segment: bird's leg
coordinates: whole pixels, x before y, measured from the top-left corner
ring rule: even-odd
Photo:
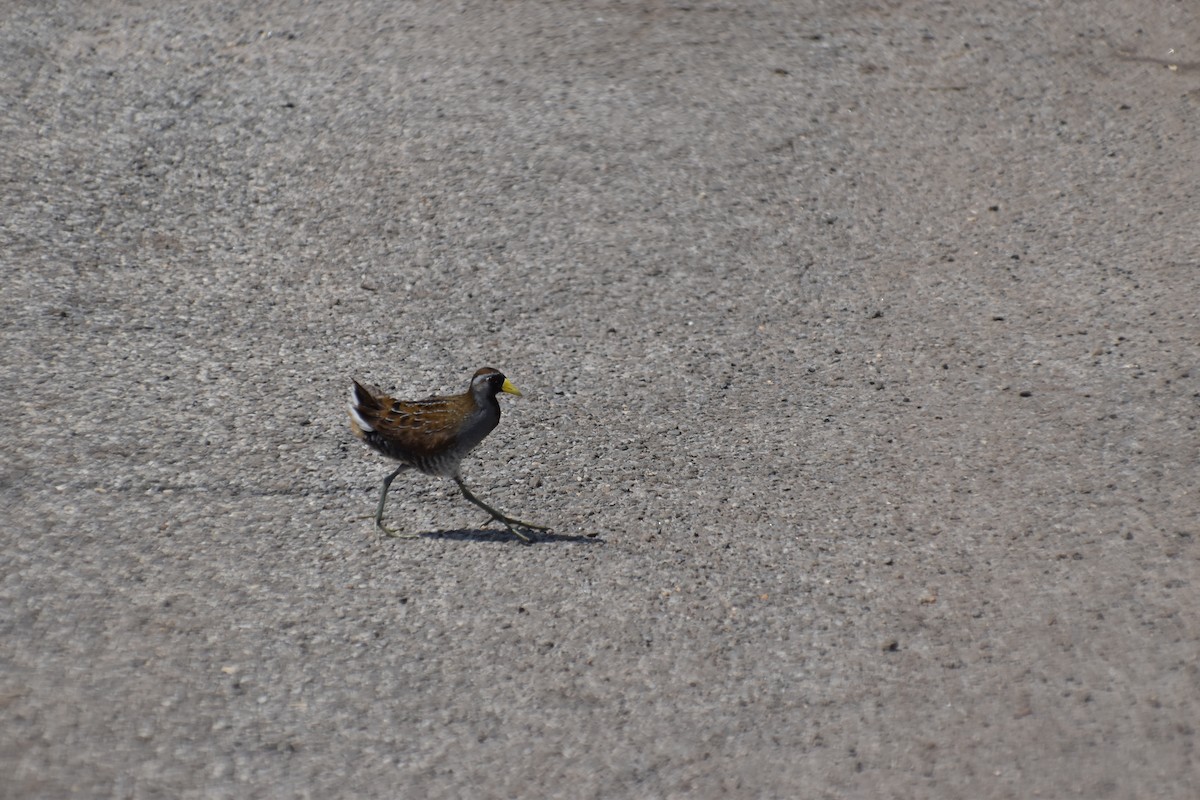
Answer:
[[[454,476],[454,480],[465,498],[472,503],[489,513],[493,519],[502,523],[515,535],[527,543],[531,541],[529,537],[516,530],[515,526],[541,531],[550,530],[545,526],[535,525],[505,515],[487,504],[475,496],[467,487],[460,477]]]
[[[409,533],[402,533],[396,530],[385,527],[382,523],[382,518],[386,500],[390,486],[393,481],[399,474],[408,469],[408,465],[402,464],[383,480],[382,490],[380,499],[374,519],[376,527],[385,534],[391,537],[398,538],[417,538],[417,534]]]

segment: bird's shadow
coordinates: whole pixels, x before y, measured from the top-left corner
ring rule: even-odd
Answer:
[[[442,539],[456,541],[479,542],[492,542],[509,540],[515,543],[532,545],[557,543],[592,544],[606,544],[605,540],[597,535],[575,535],[561,534],[545,531],[525,531],[532,541],[526,543],[506,530],[482,528],[460,528],[462,529],[425,531],[417,534],[416,539]]]

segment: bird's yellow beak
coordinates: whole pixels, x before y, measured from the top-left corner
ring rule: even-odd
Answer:
[[[512,394],[518,396],[522,396],[522,394],[513,383],[506,378],[501,388],[503,392]]]

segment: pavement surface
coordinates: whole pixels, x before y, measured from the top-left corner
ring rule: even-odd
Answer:
[[[6,3],[0,17],[0,798],[1194,798],[1200,795],[1200,317],[1200,18],[1190,2],[1079,2],[1056,10],[1022,0],[678,3],[410,2],[135,3]],[[450,482],[409,473],[394,485],[386,520],[422,537],[381,539],[368,519],[390,464],[351,437],[343,404],[351,375],[411,398],[461,390],[483,365],[501,368],[526,395],[503,399],[504,421],[465,464],[467,482],[494,506],[554,527],[527,547],[461,499]]]

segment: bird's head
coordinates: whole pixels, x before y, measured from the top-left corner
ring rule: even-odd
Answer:
[[[471,382],[471,391],[478,401],[495,397],[500,392],[521,396],[522,394],[502,373],[493,368],[486,367],[478,370],[474,375]]]

